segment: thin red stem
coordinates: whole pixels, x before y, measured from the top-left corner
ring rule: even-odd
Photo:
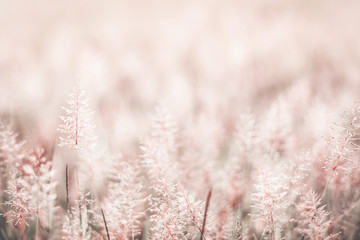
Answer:
[[[75,164],[76,168],[76,173],[77,189],[78,197],[80,197],[80,191],[79,176],[78,167],[78,163],[77,148],[76,151],[76,160]]]
[[[70,213],[70,209],[69,196],[69,187],[68,172],[68,166],[66,163],[66,189],[67,205],[67,209]]]
[[[205,229],[206,222],[208,209],[209,207],[209,205],[212,193],[212,189],[210,189],[208,193],[206,201],[205,210],[204,214],[203,223],[202,227],[200,240],[203,240]]]
[[[102,214],[105,227],[107,235],[108,240],[110,240],[110,238],[108,230],[107,224],[103,210],[102,208],[101,210]]]
[[[78,144],[78,117],[79,113],[78,115],[79,107],[79,91],[78,89],[77,95],[76,110],[76,128],[75,143],[76,147]]]
[[[20,215],[20,221],[22,236],[23,240],[26,240],[24,231],[24,227],[23,218],[21,214]]]

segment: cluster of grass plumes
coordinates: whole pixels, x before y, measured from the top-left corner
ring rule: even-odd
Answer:
[[[360,97],[360,34],[358,30],[360,1],[312,0],[234,0],[218,1],[200,0],[96,1],[2,0],[0,4],[0,182],[0,240],[21,239],[215,239],[359,239],[360,183],[359,165],[360,143],[360,104],[352,101]]]
[[[95,135],[96,130],[84,92],[77,81],[64,115],[60,117],[57,143],[47,146],[36,146],[20,139],[10,126],[2,124],[0,133],[1,193],[1,218],[0,233],[1,239],[206,239],[352,239],[360,238],[359,220],[360,210],[359,118],[360,114],[359,102],[354,103],[339,120],[320,135],[316,132],[313,116],[318,107],[311,105],[311,99],[294,99],[291,88],[275,101],[263,112],[248,111],[239,114],[233,127],[226,131],[222,117],[198,123],[196,119],[189,122],[180,122],[164,104],[158,104],[149,120],[148,128],[137,143],[138,149],[126,156],[106,149]]]

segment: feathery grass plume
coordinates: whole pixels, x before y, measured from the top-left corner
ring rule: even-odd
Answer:
[[[20,225],[20,231],[24,240],[25,238],[25,229],[27,225],[27,220],[33,217],[35,213],[36,209],[32,208],[32,207],[29,203],[31,199],[30,191],[30,187],[28,183],[21,178],[14,170],[10,174],[10,179],[8,183],[8,190],[3,191],[8,195],[8,199],[4,204],[7,211],[3,214],[6,218],[8,223],[11,222],[16,226]]]
[[[93,113],[88,109],[88,105],[89,99],[85,97],[85,91],[81,88],[80,84],[80,80],[78,80],[75,85],[72,92],[69,94],[69,98],[67,102],[68,106],[62,108],[65,112],[65,116],[60,116],[62,123],[57,130],[60,134],[58,146],[62,146],[67,147],[71,149],[75,149],[76,155],[76,159],[75,163],[76,173],[77,191],[79,197],[80,194],[79,171],[78,169],[81,164],[79,164],[78,155],[78,150],[83,150],[88,154],[92,151],[95,145],[95,139],[94,130],[95,126],[91,124]]]
[[[259,135],[259,131],[255,117],[251,114],[249,113],[245,113],[247,114],[242,114],[239,118],[236,128],[237,128],[235,139],[236,143],[236,150],[235,148],[236,153],[241,154],[241,158],[246,158],[247,154],[251,153],[254,149],[254,145],[255,147],[258,143],[259,139],[258,133]],[[246,159],[240,159],[243,160],[248,160]]]
[[[319,196],[312,190],[307,192],[301,197],[301,202],[297,205],[297,209],[299,216],[299,226],[297,227],[297,231],[302,234],[305,239],[312,239],[316,240],[325,239],[336,239],[338,234],[334,234],[328,235],[328,228],[332,222],[329,216],[330,213],[325,210],[326,205],[321,205],[321,201]]]
[[[147,141],[143,141],[142,145],[140,147],[143,153],[141,156],[142,163],[145,169],[147,174],[152,182],[155,182],[158,175],[160,175],[162,170],[166,169],[170,171],[172,168],[167,169],[167,165],[168,166],[174,167],[170,165],[171,160],[167,152],[155,142],[150,140],[145,140]]]
[[[152,206],[150,210],[152,214],[150,217],[151,226],[150,230],[151,238],[156,240],[165,239],[191,239],[196,236],[200,238],[201,234],[198,223],[199,219],[202,219],[204,212],[204,203],[200,201],[196,201],[193,197],[187,196],[187,194],[179,191],[177,186],[171,178],[164,172],[158,177],[157,183],[152,187],[153,193],[151,200],[152,202]]]
[[[285,153],[290,148],[292,143],[290,138],[292,137],[291,132],[292,117],[289,111],[289,107],[287,103],[284,98],[280,98],[273,103],[268,111],[267,111],[262,123],[261,124],[260,135],[262,139],[261,143],[266,150],[270,153],[276,153],[281,154]]]
[[[345,112],[343,119],[343,123],[341,125],[337,124],[334,125],[334,134],[328,143],[327,143],[329,155],[327,155],[323,161],[323,168],[327,175],[327,182],[324,190],[324,194],[334,178],[335,177],[340,178],[351,173],[355,169],[359,169],[360,167],[357,160],[355,155],[359,153],[360,147],[360,101],[357,101],[352,107],[349,111]]]
[[[164,171],[165,171],[174,178],[178,178],[180,175],[180,167],[178,162],[176,153],[177,147],[176,141],[177,135],[176,137],[177,128],[172,116],[169,112],[163,105],[160,104],[156,106],[155,113],[152,119],[151,128],[149,133],[142,141],[140,148],[143,153],[140,157],[145,171],[150,181],[143,187],[152,191],[152,186],[159,184],[159,179],[161,179]]]
[[[59,127],[58,132],[62,135],[59,137],[60,143],[59,141],[58,146],[64,146],[73,149],[83,149],[90,150],[94,147],[95,143],[95,137],[93,133],[95,126],[91,124],[93,112],[88,109],[89,98],[85,98],[85,92],[80,85],[80,81],[77,81],[72,91],[69,95],[69,99],[67,101],[67,107],[61,107],[65,112],[65,116],[60,116],[62,123]]]
[[[242,114],[239,118],[233,144],[230,151],[230,156],[225,166],[225,174],[224,178],[228,187],[222,190],[229,196],[227,198],[232,211],[236,211],[248,191],[250,191],[251,185],[245,184],[252,179],[253,163],[252,159],[256,158],[258,154],[257,146],[259,139],[258,135],[259,131],[254,115],[246,113],[248,114]]]
[[[150,138],[166,149],[167,152],[172,152],[176,150],[177,145],[176,140],[177,142],[177,125],[172,115],[168,109],[163,104],[159,103],[155,108],[155,112],[152,118],[152,122],[150,134]]]
[[[325,151],[322,155],[319,162],[321,168],[320,175],[322,182],[323,191],[321,197],[327,204],[327,209],[332,213],[332,218],[336,220],[335,224],[331,227],[333,231],[341,231],[344,238],[358,234],[359,228],[354,226],[355,218],[351,214],[347,214],[347,209],[352,207],[354,203],[359,202],[360,193],[358,189],[360,182],[360,164],[359,166],[360,146],[360,102],[359,100],[354,103],[350,109],[344,112],[341,123],[334,123],[331,134],[324,149]],[[352,212],[358,215],[359,212],[356,207]]]
[[[48,229],[51,227],[53,215],[53,209],[57,195],[56,194],[56,189],[57,183],[54,179],[55,170],[52,167],[52,159],[47,159],[44,154],[44,149],[40,148],[36,148],[30,150],[23,159],[22,166],[22,178],[29,184],[32,197],[30,203],[36,211],[37,230],[46,228]]]
[[[144,216],[144,206],[147,199],[143,191],[142,183],[138,181],[139,174],[135,167],[126,162],[120,162],[114,168],[116,171],[113,177],[113,181],[109,183],[108,195],[104,201],[103,208],[107,214],[106,218],[107,220],[107,225],[112,239],[134,239],[141,234],[141,220]]]
[[[151,214],[150,219],[151,226],[150,233],[152,239],[176,239],[189,238],[195,236],[200,237],[201,233],[198,222],[202,218],[201,213],[205,210],[200,207],[201,203],[182,195],[174,181],[180,174],[179,170],[180,168],[176,154],[177,148],[177,129],[176,124],[168,110],[163,105],[159,104],[156,107],[151,126],[150,132],[147,137],[143,139],[141,148],[144,153],[141,157],[143,163],[152,182],[150,189],[153,193],[151,199],[152,204],[150,210]]]
[[[81,189],[80,199],[76,200],[74,205],[75,205],[72,209],[65,214],[65,218],[62,227],[62,239],[76,239],[87,240],[92,238],[93,234],[93,225],[95,228],[95,223],[101,223],[100,217],[96,211],[95,207],[95,203],[93,199],[91,199],[90,192],[86,193]]]
[[[192,205],[192,204],[194,201],[194,200],[193,196],[189,196],[193,198],[190,201],[184,192],[183,196],[186,202],[187,206],[187,208],[194,222],[196,228],[198,228],[201,234],[202,228],[201,226],[200,228],[200,223],[201,219],[198,219],[198,213],[194,211],[198,211],[198,209],[194,209]]]
[[[302,192],[306,191],[307,187],[306,181],[310,173],[311,167],[312,162],[314,158],[309,151],[307,151],[299,155],[295,156],[289,160],[284,168],[285,168],[287,175],[286,177],[288,178],[289,189],[291,189],[292,190],[288,192],[288,197],[293,200],[295,201],[295,200]]]
[[[141,157],[143,163],[148,170],[149,176],[154,180],[156,179],[158,174],[164,169],[170,171],[174,174],[177,174],[178,172],[177,164],[175,159],[175,154],[177,147],[176,138],[177,128],[172,116],[169,111],[163,105],[159,103],[155,108],[155,112],[152,117],[152,121],[150,126],[150,130],[147,136],[142,139],[141,147],[140,147],[144,154]]]
[[[288,202],[286,196],[288,191],[287,186],[284,181],[278,173],[266,171],[261,174],[258,178],[258,180],[255,186],[255,192],[251,195],[252,197],[253,205],[251,206],[255,213],[253,214],[254,220],[259,222],[263,227],[263,234],[265,239],[271,239],[269,240],[277,239],[276,237],[281,234],[282,225],[286,219],[285,212],[288,206]]]
[[[15,169],[21,166],[21,161],[24,156],[23,151],[23,146],[25,142],[17,140],[17,134],[12,130],[10,126],[0,123],[0,171],[1,175],[0,179],[1,185],[1,189],[4,190],[6,189],[6,183],[8,178],[10,178],[9,173]]]

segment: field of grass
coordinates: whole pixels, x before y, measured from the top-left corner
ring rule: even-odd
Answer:
[[[354,0],[296,0],[216,1],[212,0],[86,1],[5,1],[0,3],[0,240],[21,239],[45,240],[68,239],[143,240],[188,239],[207,240],[360,239],[360,34],[358,30],[360,3]]]

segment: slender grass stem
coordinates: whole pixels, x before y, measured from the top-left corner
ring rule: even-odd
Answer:
[[[202,228],[201,233],[200,240],[203,240],[204,238],[205,228],[206,224],[207,214],[208,210],[211,197],[212,193],[212,189],[210,189],[207,196],[206,202],[204,215]]]
[[[107,235],[108,240],[110,240],[110,237],[108,229],[107,224],[104,213],[103,209],[101,209],[102,214],[105,227]]]

